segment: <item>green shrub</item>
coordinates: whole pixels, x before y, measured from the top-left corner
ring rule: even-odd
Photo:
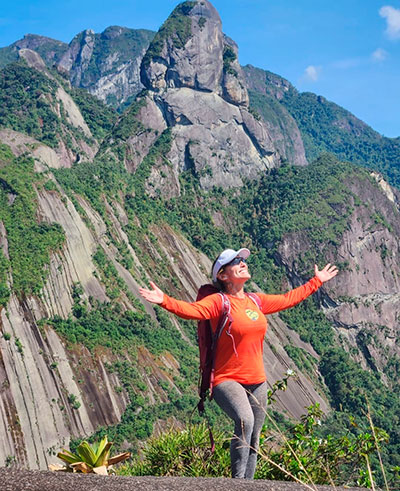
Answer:
[[[229,443],[224,433],[216,431],[214,435],[216,446],[215,452],[211,453],[210,446],[209,431],[206,424],[187,426],[184,430],[173,428],[156,437],[149,439],[146,443],[141,456],[131,464],[124,465],[118,469],[118,474],[123,475],[183,476],[192,477],[230,477],[230,466]]]
[[[278,450],[266,439],[261,449],[255,478],[263,479],[285,481],[299,480],[304,483],[313,484],[358,485],[370,487],[371,485],[367,469],[372,454],[377,453],[380,445],[388,442],[388,436],[386,432],[374,427],[375,436],[370,432],[358,431],[356,435],[348,430],[345,435],[327,435],[323,439],[317,430],[321,427],[323,414],[318,404],[309,407],[307,414],[302,417],[300,421],[291,428],[289,435]]]

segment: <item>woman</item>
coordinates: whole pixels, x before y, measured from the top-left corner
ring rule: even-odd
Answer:
[[[232,477],[252,479],[255,472],[260,433],[264,422],[268,391],[263,361],[263,342],[267,327],[266,314],[271,314],[294,306],[316,291],[325,282],[333,278],[338,272],[337,268],[328,264],[320,271],[315,264],[315,276],[309,282],[283,295],[269,295],[262,293],[256,293],[260,300],[261,309],[244,291],[244,285],[251,278],[246,261],[251,252],[247,249],[243,248],[237,251],[230,249],[223,251],[214,262],[212,269],[212,281],[229,299],[233,321],[227,336],[222,333],[218,341],[215,363],[215,375],[213,393],[214,398],[217,403],[235,423],[234,437],[231,442],[231,467]],[[176,300],[163,293],[154,283],[150,282],[151,290],[141,288],[140,293],[147,300],[160,306],[184,319],[209,319],[214,332],[221,314],[222,304],[220,294],[216,293],[208,296],[199,301],[192,303]]]

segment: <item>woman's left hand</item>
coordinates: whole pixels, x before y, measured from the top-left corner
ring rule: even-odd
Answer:
[[[322,283],[329,281],[337,275],[338,271],[337,267],[329,263],[321,270],[320,271],[317,265],[315,265],[315,276],[320,279]]]

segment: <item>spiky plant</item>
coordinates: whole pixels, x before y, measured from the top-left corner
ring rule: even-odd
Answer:
[[[76,454],[64,449],[56,455],[63,461],[67,464],[64,467],[56,464],[50,464],[49,466],[50,470],[57,471],[65,471],[87,473],[93,473],[107,475],[112,465],[128,459],[131,455],[129,451],[110,458],[110,450],[113,443],[108,441],[107,436],[106,436],[99,442],[95,443],[91,446],[87,441],[82,441],[77,449]]]

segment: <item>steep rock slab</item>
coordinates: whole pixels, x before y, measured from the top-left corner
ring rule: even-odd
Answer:
[[[355,348],[353,356],[363,367],[379,372],[383,380],[387,381],[384,370],[391,358],[395,359],[400,356],[399,342],[400,290],[400,248],[398,240],[400,232],[399,191],[390,187],[374,174],[370,177],[349,179],[347,185],[349,191],[348,198],[353,210],[336,250],[327,254],[326,261],[343,261],[339,275],[320,290],[321,302],[328,317],[336,327],[338,336],[342,338],[344,346]],[[283,238],[279,251],[283,262],[289,270],[295,271],[298,258],[305,254],[310,247],[310,242],[306,233],[299,234],[292,233]]]
[[[24,307],[16,298],[12,297],[7,307],[7,317],[4,312],[1,317],[2,329],[13,337],[8,341],[1,339],[1,350],[11,398],[15,407],[16,419],[8,422],[8,431],[14,436],[13,440],[16,448],[19,440],[15,438],[17,428],[22,436],[23,446],[19,448],[16,456],[21,463],[30,468],[44,468],[47,464],[47,460],[52,447],[56,449],[65,444],[68,440],[71,432],[83,433],[90,432],[93,428],[85,408],[81,406],[77,412],[70,407],[67,398],[69,394],[75,394],[79,401],[79,389],[70,372],[62,371],[66,375],[67,385],[59,385],[47,364],[47,358],[50,354],[46,348],[44,340],[39,330],[27,316]],[[7,457],[3,453],[2,462]],[[3,405],[5,401],[2,393]]]
[[[167,120],[172,128],[173,142],[171,150],[167,157],[172,163],[178,172],[191,169],[199,175],[201,184],[206,189],[213,186],[232,187],[242,186],[244,178],[256,178],[259,173],[273,166],[273,157],[272,144],[267,133],[261,124],[253,119],[247,111],[229,103],[216,93],[203,93],[186,88],[169,90],[163,101],[163,106],[167,116]],[[258,137],[263,135],[264,139]]]
[[[55,150],[64,167],[69,167],[78,160],[92,160],[98,149],[98,145],[82,115],[78,107],[72,98],[62,86],[56,78],[50,73],[40,55],[34,51],[24,48],[18,52],[19,56],[25,60],[30,67],[40,72],[49,79],[52,88],[46,93],[40,94],[40,98],[46,101],[59,120],[59,128],[57,136],[58,144]]]
[[[249,92],[250,103],[250,107],[254,110],[262,117],[267,128],[282,158],[295,165],[307,165],[304,146],[298,125],[294,119],[283,105],[279,103],[286,93],[291,89],[292,85],[286,80],[270,72],[249,65],[242,68],[245,80],[245,84]]]
[[[202,186],[207,189],[213,186],[232,187],[241,186],[246,178],[254,179],[261,173],[279,164],[280,158],[267,127],[261,120],[256,120],[248,109],[248,96],[242,71],[238,61],[236,44],[222,33],[220,16],[209,1],[188,2],[178,5],[153,39],[142,62],[141,71],[142,82],[149,91],[147,96],[139,102],[154,114],[156,105],[172,136],[170,150],[164,154],[164,160],[152,168],[148,190],[151,195],[160,191],[168,196],[179,195],[179,172],[190,170],[198,175]],[[156,138],[147,135],[138,135],[128,143],[126,154],[132,155],[135,150],[130,146],[138,141],[147,142],[141,145],[141,151],[149,151]],[[136,117],[143,127],[148,127],[142,110]]]
[[[49,327],[40,328],[38,322],[41,318],[57,315],[67,318],[73,302],[71,295],[73,283],[80,282],[84,287],[86,294],[103,301],[107,299],[103,288],[93,274],[95,269],[90,252],[97,248],[96,240],[65,196],[62,201],[56,192],[43,192],[38,195],[41,220],[60,223],[66,233],[66,242],[62,254],[53,256],[47,281],[41,298],[34,297],[22,299],[12,296],[5,310],[1,311],[0,326],[2,332],[9,335],[0,339],[1,352],[0,375],[3,388],[0,392],[0,409],[6,426],[0,449],[0,461],[4,464],[7,456],[14,455],[19,465],[30,468],[46,468],[52,454],[68,444],[71,435],[82,436],[92,434],[99,425],[109,425],[118,421],[128,402],[123,394],[117,394],[114,389],[121,384],[116,375],[107,373],[104,364],[113,362],[113,358],[104,351],[98,355],[93,355],[85,348],[69,351],[56,333]]]
[[[33,138],[18,132],[8,129],[0,129],[0,141],[10,147],[15,156],[19,156],[27,152],[31,153],[35,160],[35,169],[37,172],[41,172],[50,168],[58,169],[63,167],[63,163],[55,150],[40,142]]]

